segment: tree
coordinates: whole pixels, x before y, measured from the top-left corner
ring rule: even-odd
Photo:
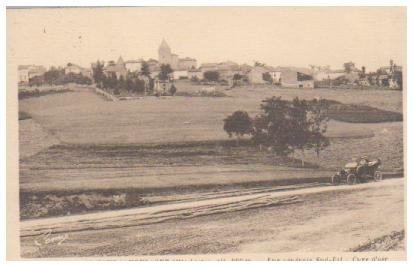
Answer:
[[[235,73],[233,76],[233,87],[237,86],[241,81],[242,81],[243,77],[241,74]]]
[[[268,130],[267,132],[268,126],[268,122],[267,117],[261,114],[259,114],[253,119],[252,123],[252,127],[251,131],[252,137],[252,141],[259,146],[259,149],[261,152],[263,145],[266,145],[268,141],[267,136],[268,138]]]
[[[171,95],[175,95],[177,91],[177,89],[173,83],[170,88],[170,91]]]
[[[55,84],[58,79],[65,74],[64,71],[64,69],[52,67],[47,71],[43,74],[44,78],[44,83],[51,85]]]
[[[126,89],[128,92],[133,91],[134,85],[136,79],[131,77],[127,77],[126,82]]]
[[[104,88],[108,88],[113,89],[116,87],[117,83],[117,78],[115,74],[116,73],[112,73],[110,74],[106,77],[105,77],[103,85]]]
[[[311,101],[302,100],[296,98],[291,101],[282,100],[280,97],[274,97],[263,100],[261,107],[263,114],[257,116],[254,121],[252,133],[254,142],[261,145],[266,143],[278,156],[286,156],[298,149],[302,152],[302,165],[304,165],[304,151],[308,149],[314,149],[318,156],[320,151],[329,145],[328,138],[324,135],[326,131],[328,118],[327,113],[328,106],[326,100],[319,100],[315,99]]]
[[[33,86],[40,86],[44,84],[45,83],[44,78],[44,76],[42,75],[38,76],[35,76],[29,79],[29,83],[28,83],[30,87]]]
[[[142,61],[141,70],[141,76],[142,74],[145,78],[144,80],[143,78],[144,84],[144,94],[146,95],[150,89],[151,90],[153,88],[151,84],[151,81],[153,84],[153,82],[150,75],[151,74],[150,70],[149,65],[146,61]]]
[[[354,71],[355,65],[355,63],[351,62],[347,62],[343,64],[344,69],[346,73],[350,73],[353,69]]]
[[[270,82],[268,83],[273,84],[273,79],[269,72],[266,72],[262,74],[262,79],[265,81]]]
[[[252,125],[252,121],[247,112],[243,111],[236,111],[225,119],[224,120],[224,129],[228,134],[230,138],[233,135],[237,136],[236,137],[236,145],[239,146],[239,141],[242,136],[246,134],[250,134],[251,133]]]
[[[70,83],[82,84],[86,84],[88,85],[92,83],[91,79],[88,77],[84,76],[80,73],[70,73],[66,74],[62,73],[57,79],[53,81],[53,84],[60,85]]]
[[[362,66],[362,71],[360,76],[362,77],[360,78],[365,78],[366,76],[366,67],[364,66]]]
[[[102,86],[102,83],[104,75],[103,69],[104,67],[104,63],[98,60],[92,67],[93,78],[97,86],[100,87]]]
[[[403,89],[403,75],[401,71],[394,71],[393,75],[392,76],[392,77],[397,83],[399,87],[399,89]]]
[[[276,154],[280,156],[285,156],[293,152],[293,148],[290,144],[291,141],[290,136],[292,128],[291,125],[291,120],[288,116],[289,105],[288,101],[282,100],[281,97],[271,97],[273,98],[268,98],[262,101],[261,108],[264,116],[267,123],[266,130],[267,134],[266,138],[266,142],[272,150]]]
[[[289,143],[293,150],[301,150],[301,158],[302,166],[304,166],[304,152],[306,148],[309,148],[310,144],[310,139],[309,126],[310,122],[307,118],[308,105],[306,100],[301,100],[297,97],[293,99],[287,112],[290,123],[291,130]]]
[[[218,82],[219,80],[219,78],[220,76],[218,71],[207,71],[202,75],[204,75],[204,79],[209,80],[207,81],[211,81]]]
[[[150,71],[149,65],[146,61],[142,61],[141,70],[141,74],[147,77],[150,77],[151,72]]]
[[[116,87],[117,89],[122,90],[120,89],[125,89],[127,85],[125,80],[123,76],[119,76],[121,77],[117,80]]]
[[[173,70],[169,64],[162,64],[160,67],[160,72],[158,76],[159,79],[162,80],[168,80],[170,76],[171,73],[173,73]]]
[[[324,135],[327,130],[327,124],[329,120],[328,115],[328,104],[326,100],[322,99],[314,99],[309,102],[308,108],[309,106],[309,111],[307,117],[309,121],[309,134],[310,132],[309,140],[310,148],[313,148],[319,158],[320,151],[329,146],[329,139]]]

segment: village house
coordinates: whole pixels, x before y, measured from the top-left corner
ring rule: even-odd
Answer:
[[[199,69],[194,68],[189,70],[188,71],[188,79],[202,80],[203,78],[203,72]]]
[[[226,61],[224,62],[218,63],[217,67],[220,75],[220,79],[223,80],[229,81],[230,82],[232,81],[235,74],[242,74],[242,72],[239,65],[237,63],[230,61]]]
[[[266,84],[270,83],[279,85],[286,88],[314,88],[314,80],[310,73],[311,71],[303,68],[283,67],[279,67],[275,68],[270,66],[254,66],[247,74],[248,79],[251,84]],[[264,75],[267,75],[271,78],[270,81],[265,79]]]
[[[188,57],[184,57],[186,58],[179,59],[178,64],[178,69],[183,70],[189,70],[193,68],[197,68],[197,63],[196,59],[195,59]]]
[[[184,69],[177,69],[179,70],[174,70],[172,74],[173,79],[177,80],[182,79],[188,79],[189,77],[188,70]]]
[[[115,63],[112,61],[108,62],[108,63],[103,69],[104,74],[109,77],[113,75],[118,79],[120,79],[120,77],[126,78],[127,72],[128,72],[125,66],[125,64],[122,57],[120,56],[117,62]]]
[[[242,75],[246,75],[253,67],[247,64],[241,64],[239,68],[242,74]]]
[[[125,68],[126,68],[128,72],[137,72],[141,71],[142,63],[143,60],[141,59],[139,60],[129,60],[125,61]]]
[[[379,72],[382,73],[388,74],[391,75],[395,72],[400,71],[398,72],[402,72],[402,66],[398,66],[394,65],[395,66],[383,66],[379,68]]]
[[[218,63],[217,66],[218,70],[221,71],[235,70],[239,70],[239,66],[236,62],[230,61],[229,60],[227,61]]]
[[[315,66],[311,65],[311,74],[314,78],[314,79],[320,87],[330,86],[335,83],[336,85],[343,83],[353,85],[360,84],[358,85],[367,86],[371,83],[362,75],[362,71],[355,67],[355,64],[351,62],[344,63],[345,69],[333,70],[328,66]]]
[[[281,85],[282,87],[293,88],[305,88],[310,89],[314,88],[314,80],[312,76],[307,73],[299,72],[295,70],[287,70],[285,71],[281,71]]]
[[[151,59],[149,59],[145,62],[148,64],[150,72],[151,71],[156,71],[160,69],[159,62],[155,59],[149,58]]]
[[[204,73],[208,71],[218,71],[218,63],[203,63],[202,65],[201,63],[200,70]]]
[[[312,64],[311,69],[312,75],[315,81],[332,80],[336,79],[341,76],[343,76],[347,73],[343,70],[333,70],[329,67],[331,66],[313,66]]]
[[[379,68],[377,72],[378,73],[380,74],[377,79],[379,80],[377,82],[379,86],[387,86],[391,89],[402,89],[403,79],[403,70],[402,66],[398,66],[392,61],[394,60],[390,60],[390,62],[389,66],[384,66]]]
[[[262,66],[255,66],[248,72],[247,76],[250,84],[265,84],[267,83],[263,78],[264,73],[268,72],[268,70]]]
[[[92,73],[91,69],[84,68],[72,63],[68,63],[64,70],[66,75],[71,73],[76,74],[80,74],[86,77],[92,78]]]
[[[273,79],[273,83],[277,83],[279,80],[280,72],[275,69],[275,68],[268,66],[253,66],[251,70],[247,72],[247,76],[250,84],[266,84],[270,82],[265,80],[264,79],[264,74],[268,73]]]
[[[21,83],[28,83],[30,79],[34,77],[43,75],[46,71],[46,69],[44,66],[38,65],[22,65],[18,66],[18,82]]]
[[[73,73],[76,74],[81,74],[83,70],[83,68],[75,64],[69,63],[68,63],[64,70],[65,72],[65,74]]]
[[[155,78],[160,72],[160,65],[158,61],[158,60],[150,58],[146,62],[148,65],[150,73],[151,78]]]

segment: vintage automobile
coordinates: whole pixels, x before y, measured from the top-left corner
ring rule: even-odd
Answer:
[[[379,169],[381,164],[381,160],[379,159],[369,161],[366,156],[361,158],[357,159],[353,162],[347,163],[344,168],[333,175],[330,182],[334,185],[338,185],[342,181],[346,181],[350,185],[363,182],[367,182],[369,180],[379,181],[382,180],[382,173]]]

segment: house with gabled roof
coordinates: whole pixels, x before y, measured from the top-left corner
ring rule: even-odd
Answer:
[[[19,73],[18,79],[19,83],[27,83],[32,78],[43,75],[46,71],[46,69],[44,66],[38,65],[19,65],[18,68],[18,75]]]
[[[103,72],[104,72],[106,76],[110,76],[115,75],[117,79],[120,79],[120,77],[126,78],[127,72],[128,72],[125,66],[125,64],[122,57],[121,56],[117,59],[119,60],[115,63],[112,61],[108,62],[108,64],[104,67]]]

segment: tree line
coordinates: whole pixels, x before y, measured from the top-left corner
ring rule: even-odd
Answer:
[[[64,69],[62,68],[51,67],[50,70],[46,71],[44,74],[30,78],[29,81],[29,86],[39,86],[47,84],[48,85],[61,85],[71,83],[90,85],[92,81],[89,77],[85,76],[80,73],[68,73],[66,74]]]
[[[121,90],[125,90],[128,92],[149,94],[148,93],[153,93],[155,81],[151,76],[149,65],[146,61],[143,61],[139,72],[127,72],[125,76],[122,75],[118,78],[115,73],[105,74],[104,69],[104,63],[98,60],[94,66],[92,67],[93,71],[93,78],[98,88],[106,89],[110,89],[114,90],[114,94],[119,94]],[[157,77],[159,80],[166,81],[172,81],[171,74],[173,71],[169,64],[162,64],[160,67],[160,71]],[[177,89],[173,86],[174,91],[175,93]]]

